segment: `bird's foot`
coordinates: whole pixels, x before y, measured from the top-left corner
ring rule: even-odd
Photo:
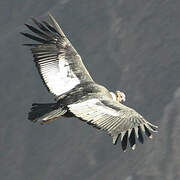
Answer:
[[[57,120],[59,118],[57,117],[50,119],[41,121],[40,124],[43,125],[54,120]]]

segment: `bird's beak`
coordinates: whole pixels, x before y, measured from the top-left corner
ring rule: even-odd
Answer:
[[[122,101],[125,102],[126,100],[126,98],[124,97],[122,97]]]

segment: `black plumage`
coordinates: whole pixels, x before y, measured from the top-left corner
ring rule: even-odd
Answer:
[[[144,139],[142,133],[142,131],[139,125],[138,127],[138,138],[139,142],[143,144],[144,143]]]
[[[124,152],[126,150],[127,146],[128,132],[128,130],[123,137],[121,141],[122,149]]]
[[[134,110],[120,103],[118,99],[118,95],[108,91],[106,88],[94,82],[84,65],[80,56],[65,35],[53,16],[49,14],[52,24],[47,21],[39,21],[33,17],[32,19],[35,25],[24,24],[33,33],[20,33],[30,39],[35,41],[35,43],[24,44],[31,47],[31,49],[37,69],[46,87],[55,97],[56,102],[43,104],[39,103],[33,104],[31,110],[28,115],[28,119],[34,122],[39,121],[43,124],[59,117],[76,117],[90,125],[98,129],[106,131],[113,139],[113,145],[117,142],[119,135],[121,135],[121,142],[123,151],[126,150],[128,141],[132,149],[135,149],[136,141],[136,137],[141,143],[145,142],[142,134],[145,133],[150,138],[152,138],[150,131],[156,132],[157,127],[144,119],[141,115]],[[144,127],[143,132],[142,131],[141,127]]]
[[[130,148],[131,147],[133,149],[135,149],[136,140],[135,136],[135,132],[134,128],[133,128],[129,137]]]
[[[145,134],[150,138],[151,138],[151,134],[147,127],[145,126],[144,125],[145,130]]]

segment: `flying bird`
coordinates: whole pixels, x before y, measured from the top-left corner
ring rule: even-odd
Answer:
[[[39,122],[42,124],[58,119],[60,117],[76,117],[99,129],[107,132],[112,138],[113,144],[116,144],[119,137],[120,138],[123,151],[125,151],[127,147],[128,141],[131,148],[134,150],[136,146],[136,140],[139,140],[140,144],[144,142],[144,133],[147,137],[152,138],[151,132],[157,132],[157,127],[146,120],[138,113],[133,109],[122,104],[121,102],[125,101],[126,95],[121,91],[111,92],[104,87],[96,83],[92,78],[84,65],[80,56],[65,35],[53,16],[50,13],[49,16],[51,23],[47,21],[40,21],[34,18],[32,20],[36,26],[25,24],[32,33],[20,33],[23,35],[37,42],[35,43],[23,44],[31,47],[31,49],[37,69],[46,87],[55,97],[56,102],[52,103],[34,103],[28,115],[28,119],[34,122]]]

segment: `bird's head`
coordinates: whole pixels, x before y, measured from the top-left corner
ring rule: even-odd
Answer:
[[[125,102],[126,100],[126,96],[123,92],[119,91],[116,91],[116,101],[119,102],[123,102],[121,101]]]
[[[123,101],[124,103],[126,100],[126,96],[123,92],[119,91],[114,92],[116,93],[110,92],[110,93],[112,96],[113,100],[119,103]]]

